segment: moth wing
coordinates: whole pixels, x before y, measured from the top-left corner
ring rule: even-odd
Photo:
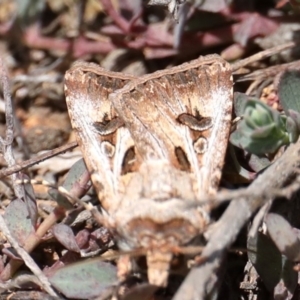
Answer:
[[[209,193],[215,193],[220,180],[230,128],[232,105],[232,82],[230,65],[220,57],[216,55],[202,57],[189,63],[163,71],[159,71],[130,82],[123,88],[109,95],[117,111],[122,112],[122,117],[135,142],[136,150],[142,158],[142,161],[157,160],[167,160],[176,168],[190,173],[195,178],[196,192],[196,197]]]
[[[119,195],[124,188],[120,180],[123,168],[130,168],[130,163],[128,157],[133,149],[133,141],[121,118],[118,115],[108,97],[111,92],[122,87],[135,77],[107,71],[94,64],[80,62],[67,71],[65,78],[65,86],[66,100],[71,123],[88,169],[92,175],[92,179],[97,191],[101,204],[106,211],[112,211],[118,205]]]

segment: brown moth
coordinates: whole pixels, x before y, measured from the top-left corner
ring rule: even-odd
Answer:
[[[144,250],[146,254],[149,283],[161,286],[166,286],[173,254],[172,250],[185,245],[204,232],[209,222],[208,206],[202,205],[201,200],[206,195],[215,193],[220,180],[230,127],[232,104],[232,82],[230,65],[217,55],[209,55],[173,68],[136,78],[119,73],[109,72],[93,64],[81,63],[77,64],[66,73],[65,80],[67,103],[72,125],[99,197],[108,226],[115,234],[120,249],[128,251],[133,250]],[[190,206],[190,202],[198,202],[200,206]],[[130,271],[129,264],[123,272]]]

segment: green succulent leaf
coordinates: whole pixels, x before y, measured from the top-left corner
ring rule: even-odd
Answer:
[[[243,93],[237,92],[235,92],[234,95],[234,114],[238,117],[242,116],[244,113],[244,108],[249,98],[249,96]]]
[[[299,135],[296,122],[290,117],[288,117],[286,123],[286,128],[289,134],[289,139],[293,142],[294,142],[298,139],[297,138]]]
[[[33,23],[40,18],[41,14],[44,9],[46,4],[46,0],[17,0],[17,9],[18,21],[20,25],[25,27]]]
[[[90,299],[98,296],[105,290],[117,282],[116,267],[109,263],[100,261],[95,259],[91,259],[68,265],[68,266],[60,268],[56,270],[49,276],[49,280],[52,285],[59,291],[69,298],[76,299]]]
[[[272,132],[276,125],[273,123],[263,126],[252,131],[251,136],[253,138],[268,138],[272,133]]]
[[[255,268],[257,272],[260,276],[265,286],[273,295],[272,299],[292,299],[287,297],[276,297],[276,295],[280,290],[284,290],[286,294],[293,294],[297,286],[297,282],[298,276],[297,272],[293,268],[293,264],[284,256],[280,252],[275,244],[272,239],[258,231],[255,236],[249,236],[247,243],[248,255],[249,259]],[[282,247],[287,244],[282,243]],[[275,221],[279,223],[276,219]]]
[[[286,123],[286,128],[289,134],[290,141],[292,142],[296,142],[300,134],[300,113],[297,112],[291,109],[287,112],[288,115]]]
[[[248,257],[251,262],[263,280],[264,284],[269,291],[273,291],[273,290],[276,285],[280,280],[281,271],[282,265],[282,258],[281,254],[271,239],[265,235],[258,231],[255,236],[249,236],[247,243]]]
[[[251,153],[258,155],[269,153],[274,153],[280,147],[291,142],[290,138],[292,135],[287,130],[286,126],[287,118],[279,114],[279,112],[271,108],[259,100],[250,98],[245,104],[244,109],[244,117],[238,125],[236,131],[231,134],[230,140],[233,145],[244,149]]]
[[[289,109],[288,112],[288,116],[292,118],[296,124],[297,125],[297,129],[300,133],[300,113],[291,109]]]

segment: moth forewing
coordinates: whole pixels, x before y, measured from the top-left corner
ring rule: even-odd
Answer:
[[[129,83],[123,88],[114,92],[109,96],[117,111],[122,112],[122,117],[134,140],[137,150],[145,161],[150,158],[165,159],[176,168],[185,171],[195,178],[195,195],[199,200],[206,194],[216,192],[220,179],[230,128],[232,105],[232,78],[230,65],[220,57],[216,55],[209,55],[170,69],[149,74]]]
[[[201,129],[196,130],[192,129],[194,123],[186,124],[190,131],[193,141],[193,149],[198,161],[198,176],[197,180],[198,186],[198,196],[200,200],[206,193],[210,194],[215,193],[219,185],[229,135],[231,123],[233,87],[230,65],[222,59],[218,58],[212,63],[199,68],[194,77],[196,88],[191,96],[189,102],[192,107],[191,115],[201,119],[201,117],[210,119],[211,125],[208,129],[201,130]]]
[[[140,248],[150,249],[147,253],[149,283],[166,285],[169,255],[167,249],[185,244],[204,231],[208,221],[208,215],[205,208],[192,208],[187,205],[188,200],[201,202],[202,195],[216,192],[221,175],[230,127],[232,103],[232,85],[230,65],[217,55],[213,55],[200,58],[177,67],[147,75],[130,82],[120,89],[110,94],[109,98],[122,118],[134,141],[136,151],[143,162],[139,170],[132,178],[120,202],[120,206],[116,216],[120,235],[134,248]],[[129,210],[134,207],[134,212]]]
[[[133,146],[133,142],[127,129],[123,125],[123,121],[119,117],[108,99],[108,95],[114,90],[123,87],[128,81],[133,79],[133,76],[106,71],[95,64],[81,62],[74,65],[65,75],[65,88],[66,98],[70,119],[79,145],[83,154],[88,169],[92,175],[93,182],[96,187],[101,204],[106,211],[113,211],[118,204],[120,191],[124,189],[120,180],[125,156],[128,149]]]

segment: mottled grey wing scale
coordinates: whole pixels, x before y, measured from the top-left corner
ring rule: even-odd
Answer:
[[[194,175],[198,198],[207,193],[214,193],[217,189],[220,179],[230,127],[232,104],[232,82],[230,65],[217,55],[207,56],[168,70],[159,71],[130,82],[123,88],[112,93],[109,97],[117,111],[122,112],[122,118],[131,135],[135,142],[136,150],[143,162],[153,160],[167,160],[176,168]]]

